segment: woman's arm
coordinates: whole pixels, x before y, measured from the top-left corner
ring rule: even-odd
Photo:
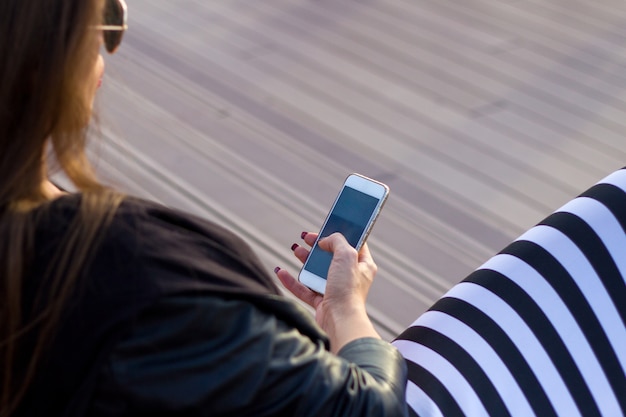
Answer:
[[[405,416],[407,411],[404,396],[407,367],[396,349],[385,342],[372,338],[361,338],[348,343],[341,349],[338,356],[326,351],[323,340],[313,341],[270,313],[262,311],[247,301],[206,296],[178,296],[163,299],[140,315],[128,335],[118,344],[102,372],[89,415],[100,417],[156,414],[193,416],[246,415],[263,416],[278,415],[343,417],[368,415],[385,416]],[[296,314],[302,314],[302,309],[285,299]]]

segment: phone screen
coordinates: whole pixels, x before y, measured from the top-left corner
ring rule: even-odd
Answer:
[[[380,200],[349,187],[344,187],[340,194],[324,227],[320,234],[320,238],[328,236],[336,232],[341,232],[352,247],[356,247],[369,222]],[[332,253],[324,251],[315,245],[307,260],[305,269],[320,277],[326,278],[332,258]]]

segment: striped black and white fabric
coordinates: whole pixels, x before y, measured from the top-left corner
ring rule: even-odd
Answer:
[[[408,401],[412,414],[420,416],[625,416],[626,410],[626,169],[615,172],[532,228],[447,293],[393,342],[407,360],[409,367]]]

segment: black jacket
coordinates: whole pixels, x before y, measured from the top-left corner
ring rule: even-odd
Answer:
[[[388,343],[374,339],[360,339],[346,345],[337,356],[328,352],[328,339],[304,309],[281,295],[261,264],[243,241],[215,224],[144,201],[129,199],[122,204],[112,222],[106,229],[89,265],[82,273],[62,319],[57,333],[16,416],[222,416],[402,416],[406,414],[405,400],[406,366],[398,352]],[[47,291],[47,282],[41,280],[53,263],[65,230],[71,226],[81,201],[80,195],[63,197],[44,207],[35,236],[34,262],[28,273],[26,297],[32,299]],[[32,346],[28,337],[22,347],[24,367]],[[37,313],[37,305],[27,302],[29,316]]]

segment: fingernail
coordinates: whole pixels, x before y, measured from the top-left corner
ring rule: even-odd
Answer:
[[[294,251],[297,247],[298,249],[299,245],[295,243],[291,246],[291,250]]]
[[[277,267],[274,268],[274,273],[278,273],[281,269],[281,268],[277,266]]]
[[[308,233],[305,231],[304,230],[301,234],[301,237],[303,240]]]

